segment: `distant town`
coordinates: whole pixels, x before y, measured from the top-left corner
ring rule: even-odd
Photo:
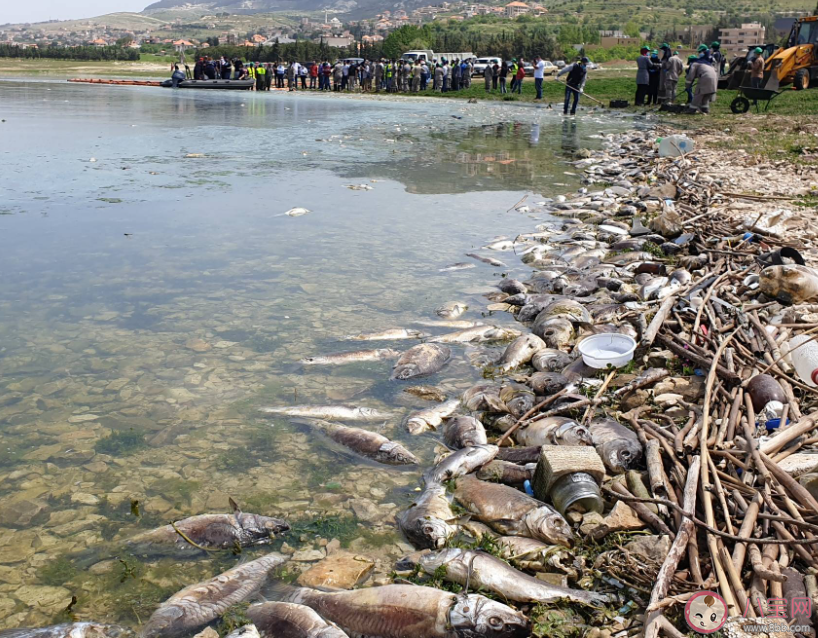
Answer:
[[[48,47],[118,47],[167,54],[192,49],[200,50],[219,45],[258,47],[309,41],[337,48],[348,48],[355,45],[377,45],[396,29],[406,25],[422,25],[436,22],[453,24],[481,16],[492,16],[508,22],[548,17],[549,10],[542,5],[515,0],[505,4],[478,4],[463,2],[444,2],[419,8],[408,12],[403,10],[384,11],[368,19],[343,22],[333,11],[310,16],[270,13],[254,22],[249,15],[208,14],[165,21],[151,18],[149,14],[114,14],[89,19],[31,24],[0,25],[0,45],[8,45],[22,49]],[[735,54],[766,42],[769,36],[779,37],[789,29],[792,18],[783,17],[776,21],[773,35],[761,23],[753,22],[722,28],[714,24],[691,24],[663,33],[663,37],[692,45],[714,36],[719,37],[725,51]],[[656,34],[630,30],[599,30],[593,45],[599,48],[636,45]]]

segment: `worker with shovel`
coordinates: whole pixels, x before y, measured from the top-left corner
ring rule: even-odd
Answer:
[[[571,115],[575,115],[580,96],[583,92],[587,77],[587,70],[588,58],[583,56],[580,60],[570,65],[565,66],[557,75],[557,77],[567,73],[564,107],[564,114],[568,115],[569,103],[573,96],[573,103],[571,111]]]

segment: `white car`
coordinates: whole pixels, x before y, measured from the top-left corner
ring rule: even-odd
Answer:
[[[495,64],[502,65],[502,58],[498,57],[486,57],[482,58],[479,58],[474,62],[473,67],[473,75],[478,76],[484,75],[485,69],[488,65],[494,66]]]
[[[544,60],[544,75],[548,76],[553,75],[558,71],[558,67],[548,60]]]

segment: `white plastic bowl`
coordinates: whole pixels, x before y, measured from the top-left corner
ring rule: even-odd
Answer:
[[[584,362],[587,366],[597,369],[603,369],[610,365],[617,368],[625,365],[633,359],[636,343],[634,339],[628,335],[616,333],[601,333],[584,339],[577,345]]]

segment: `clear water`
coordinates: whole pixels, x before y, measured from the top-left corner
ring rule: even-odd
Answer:
[[[465,300],[472,308],[462,319],[479,319],[492,284],[502,272],[526,273],[511,254],[492,254],[512,265],[511,271],[480,264],[469,270],[441,273],[438,269],[460,261],[494,237],[530,231],[540,218],[511,209],[527,194],[530,201],[577,188],[569,161],[577,147],[595,145],[598,134],[623,129],[627,122],[590,115],[570,124],[551,111],[510,105],[468,105],[451,101],[367,100],[345,97],[194,92],[17,81],[0,82],[0,273],[0,628],[48,624],[68,617],[63,610],[76,595],[75,617],[138,626],[166,596],[264,549],[183,561],[171,557],[149,562],[122,553],[121,541],[141,530],[194,514],[228,511],[229,496],[249,511],[286,517],[300,526],[286,540],[285,551],[317,549],[333,538],[376,561],[373,578],[385,577],[406,547],[395,530],[393,515],[413,499],[419,472],[367,464],[303,427],[258,415],[259,406],[303,403],[363,405],[404,413],[430,405],[389,380],[389,361],[330,368],[304,368],[296,362],[305,356],[356,349],[337,337],[435,318],[433,309],[449,300]],[[492,349],[456,344],[451,365],[425,381],[453,395],[482,377],[479,362]],[[408,446],[428,465],[436,453],[434,436],[408,436],[399,419],[373,427]],[[296,219],[281,214],[297,205],[312,212]],[[293,561],[282,576],[293,576],[310,563]],[[364,344],[368,347],[411,346],[401,342]]]

